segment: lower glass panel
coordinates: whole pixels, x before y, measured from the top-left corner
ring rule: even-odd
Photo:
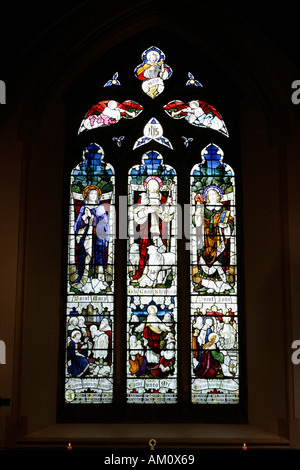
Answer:
[[[192,403],[239,403],[239,368],[238,345],[238,328],[237,305],[236,296],[217,296],[213,298],[210,296],[192,296],[192,319],[191,326],[192,348],[192,358],[191,362],[192,374]]]
[[[65,387],[65,398],[68,403],[107,403],[112,401],[113,395],[113,296],[70,296],[67,306],[67,321],[66,328],[67,334],[66,367],[65,374],[66,378]]]
[[[128,349],[127,354],[127,398],[129,403],[176,403],[177,391],[177,308],[175,304],[176,300],[173,296],[136,296],[129,298],[127,324]]]

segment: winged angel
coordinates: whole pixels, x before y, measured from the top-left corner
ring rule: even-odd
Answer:
[[[118,123],[122,118],[129,119],[136,118],[134,117],[138,116],[143,109],[144,108],[135,101],[127,100],[122,103],[120,103],[114,100],[107,100],[105,101],[100,101],[89,110],[84,117],[81,123],[78,134],[79,134],[86,130],[96,129],[94,128],[109,126],[113,124]]]

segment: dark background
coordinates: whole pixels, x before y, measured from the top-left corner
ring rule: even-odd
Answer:
[[[0,11],[1,22],[0,35],[1,40],[0,47],[0,78],[5,75],[11,66],[27,49],[33,43],[52,25],[75,8],[83,3],[88,3],[88,0],[59,1],[55,0],[50,2],[35,2],[29,1],[16,3],[12,1],[1,2]],[[280,1],[274,2],[253,0],[245,1],[230,0],[219,3],[224,3],[235,12],[247,19],[249,23],[253,24],[265,34],[298,66],[300,65],[299,42],[299,3],[295,1]],[[189,1],[189,5],[198,4],[200,9],[211,1]],[[177,6],[182,4],[182,8],[186,9],[186,4],[182,1],[169,2]],[[127,2],[119,2],[123,11]],[[214,35],[214,24],[211,24],[211,34]],[[19,78],[22,78],[22,71],[19,71]],[[152,1],[154,8],[156,1]],[[164,2],[157,2],[158,5]],[[99,0],[100,5],[103,0]],[[128,5],[132,4],[129,0]]]

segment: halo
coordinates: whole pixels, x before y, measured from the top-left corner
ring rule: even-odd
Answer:
[[[150,176],[149,176],[145,179],[144,184],[144,189],[146,190],[148,182],[151,180],[156,179],[159,184],[160,189],[162,189],[163,183],[161,179],[157,176],[152,175]]]
[[[74,329],[71,334],[71,338],[73,339],[77,334],[80,334],[81,336],[81,331],[78,329]]]
[[[86,199],[87,196],[89,191],[92,190],[96,190],[98,192],[99,198],[99,199],[101,198],[101,194],[102,194],[101,190],[98,186],[94,185],[89,185],[85,187],[82,194],[83,194],[83,198]]]
[[[219,195],[222,200],[223,194],[221,190],[218,186],[214,185],[209,185],[211,186],[206,187],[204,191],[203,192],[203,197],[206,202],[206,199],[208,191],[212,190],[216,191]]]
[[[155,53],[155,56],[156,54],[158,60],[161,59],[165,60],[165,55],[159,48],[155,46],[151,46],[143,52],[142,57],[143,60],[146,61],[148,60],[148,57],[150,53]]]
[[[157,306],[152,304],[148,306],[147,310],[148,314],[152,313],[157,314],[158,310]]]

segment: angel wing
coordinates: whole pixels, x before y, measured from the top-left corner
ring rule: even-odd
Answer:
[[[185,119],[191,124],[197,127],[201,127],[208,128],[218,131],[228,136],[228,132],[222,117],[215,107],[203,101],[195,100],[185,103],[179,100],[174,100],[165,105],[164,109],[171,118],[178,119]]]
[[[135,101],[127,100],[122,103],[120,103],[114,100],[106,100],[104,101],[100,101],[89,109],[81,123],[78,134],[84,131],[98,128],[99,127],[105,127],[119,122],[122,117],[127,119],[134,118],[144,109],[141,105]]]

